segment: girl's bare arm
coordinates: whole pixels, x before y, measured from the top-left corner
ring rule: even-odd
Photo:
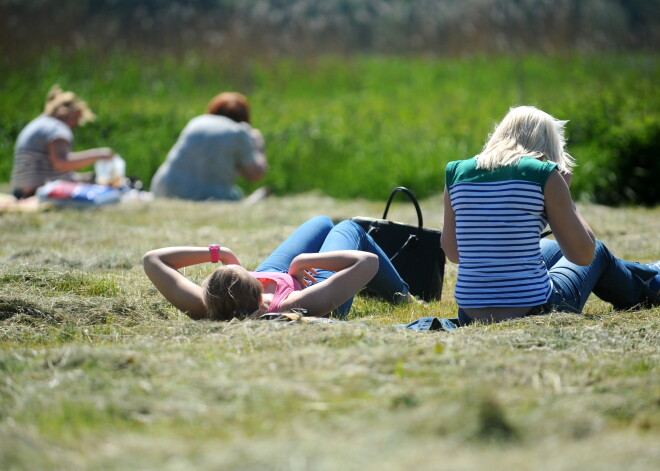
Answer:
[[[189,280],[177,270],[183,267],[210,262],[211,258],[210,252],[207,247],[169,247],[148,251],[143,258],[143,265],[145,272],[156,288],[170,303],[193,319],[201,319],[207,317],[207,310],[204,302],[203,289],[198,285]],[[220,247],[219,260],[224,264],[240,264],[239,260],[231,250],[225,247]]]
[[[301,291],[293,292],[281,305],[281,311],[290,310],[294,308],[305,308],[309,316],[323,316],[340,306],[358,292],[374,277],[378,270],[378,257],[372,253],[354,250],[346,250],[309,254],[302,254],[293,259],[288,273],[304,283],[303,278],[307,270],[313,273],[315,269],[322,269],[336,272],[333,276],[321,283],[314,284]]]

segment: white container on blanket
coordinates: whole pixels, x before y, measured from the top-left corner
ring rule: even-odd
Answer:
[[[116,187],[121,187],[123,184],[125,176],[125,167],[126,165],[124,159],[116,153],[113,158],[108,160],[97,160],[94,165],[95,177],[95,181],[97,184]]]

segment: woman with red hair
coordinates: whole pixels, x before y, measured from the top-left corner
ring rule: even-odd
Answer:
[[[250,126],[250,109],[246,96],[235,92],[224,92],[214,97],[209,103],[205,114],[193,118],[185,127],[167,157],[152,179],[151,188],[156,197],[165,197],[195,200],[240,200],[243,196],[243,192],[235,183],[240,176],[251,182],[256,182],[262,179],[266,172],[267,168],[263,137],[260,131]]]

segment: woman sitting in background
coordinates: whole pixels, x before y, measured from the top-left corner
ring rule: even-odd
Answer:
[[[11,181],[14,196],[19,199],[26,198],[34,195],[37,188],[49,181],[58,179],[72,181],[91,181],[92,177],[74,173],[74,171],[95,163],[98,159],[111,159],[115,153],[109,148],[96,148],[72,153],[73,141],[73,129],[95,119],[95,116],[84,101],[80,100],[73,92],[63,91],[57,84],[49,91],[43,114],[33,120],[19,133],[15,146],[13,167]]]
[[[261,180],[265,174],[267,166],[264,148],[264,140],[259,130],[250,127],[250,110],[246,97],[239,93],[226,92],[218,95],[212,99],[207,108],[207,113],[192,119],[185,127],[163,163],[152,178],[151,189],[156,197],[168,197],[195,200],[217,199],[222,200],[240,200],[244,194],[235,182],[240,175],[252,183]]]
[[[536,108],[523,106],[512,109],[496,128],[480,155],[467,160],[451,162],[446,167],[445,207],[442,246],[448,258],[458,265],[458,277],[455,287],[455,298],[459,306],[459,318],[463,324],[476,320],[495,321],[552,311],[581,312],[591,292],[618,309],[628,309],[644,304],[658,304],[660,300],[660,262],[646,265],[618,260],[596,237],[573,203],[569,190],[574,159],[565,152],[564,123]],[[556,240],[542,239],[540,235],[548,222]]]
[[[309,316],[323,316],[332,312],[339,317],[345,317],[352,304],[354,295],[366,286],[371,292],[391,302],[410,302],[415,300],[409,293],[407,284],[403,281],[389,260],[372,238],[356,222],[344,221],[336,225],[326,216],[317,216],[304,223],[267,258],[255,271],[251,272],[242,267],[237,257],[229,248],[212,245],[208,247],[172,247],[153,250],[144,255],[143,264],[146,274],[166,299],[193,319],[230,320],[234,318],[255,318],[267,313],[286,313],[300,308]],[[187,279],[178,269],[188,266],[217,261],[224,263],[207,277],[200,286]]]

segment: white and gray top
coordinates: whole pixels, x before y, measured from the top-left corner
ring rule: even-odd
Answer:
[[[40,186],[49,181],[59,179],[71,179],[72,172],[61,172],[54,169],[48,155],[48,145],[55,140],[62,139],[73,144],[73,134],[71,128],[65,123],[53,117],[45,115],[41,115],[29,123],[18,135],[14,150],[14,159],[11,179],[12,189],[31,188]]]
[[[223,200],[236,200],[242,198],[242,192],[235,183],[239,175],[239,167],[257,162],[249,124],[236,122],[224,116],[205,114],[193,118],[182,131],[176,143],[169,152],[165,161],[158,169],[151,182],[151,191],[158,197],[169,197],[196,200],[218,199]]]

